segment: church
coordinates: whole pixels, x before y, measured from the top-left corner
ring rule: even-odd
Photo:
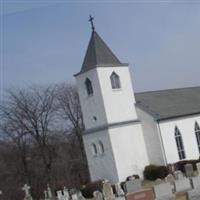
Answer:
[[[142,177],[144,168],[149,164],[162,165],[172,164],[182,160],[198,159],[200,155],[200,87],[185,88],[154,91],[139,93],[134,93],[128,64],[120,61],[95,30],[91,17],[92,31],[91,36],[82,66],[80,72],[75,75],[85,126],[85,130],[83,134],[83,138],[90,174],[91,181],[106,179],[113,183],[124,181],[130,175],[136,174]]]

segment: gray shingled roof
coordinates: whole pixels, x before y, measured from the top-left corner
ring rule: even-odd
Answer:
[[[153,118],[157,120],[161,120],[166,119],[195,114],[200,114],[200,87],[193,87],[189,88],[173,89],[167,90],[157,91],[138,93],[135,94],[136,100],[136,105],[142,109],[146,112],[153,116]]]
[[[103,67],[122,66],[127,65],[129,64],[121,63],[119,60],[110,49],[96,31],[93,31],[90,39],[89,43],[84,60],[82,66],[81,70],[79,73],[79,74],[87,71],[97,67]]]

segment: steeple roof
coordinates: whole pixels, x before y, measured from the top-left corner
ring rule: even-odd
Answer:
[[[98,67],[106,67],[121,66],[125,66],[129,65],[125,63],[121,63],[111,50],[106,44],[96,31],[92,31],[92,34],[89,43],[84,60],[82,66],[81,70],[79,73],[79,74],[95,68]]]

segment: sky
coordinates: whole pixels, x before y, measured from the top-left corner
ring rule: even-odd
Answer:
[[[14,0],[0,0],[1,4],[1,11],[0,16],[1,20],[0,63],[1,74],[0,79],[1,88],[0,95],[7,89],[14,87],[23,88],[32,85],[42,85],[66,82],[74,82],[73,75],[79,72],[83,61],[88,43],[91,35],[91,29],[88,21],[89,15],[94,16],[95,29],[122,62],[129,63],[133,81],[134,89],[136,92],[174,88],[200,86],[200,1],[184,0],[180,1],[155,1],[149,0],[125,1],[103,1],[69,1],[65,0],[39,1],[28,0],[24,1]]]

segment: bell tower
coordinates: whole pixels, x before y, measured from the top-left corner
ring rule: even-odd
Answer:
[[[144,168],[148,163],[148,159],[142,131],[141,125],[138,119],[135,107],[135,100],[128,63],[121,63],[120,61],[102,39],[95,30],[92,16],[90,18],[92,29],[91,37],[81,69],[79,73],[75,75],[82,109],[85,127],[85,131],[83,135],[83,139],[87,157],[90,174],[92,181],[103,179],[107,179],[113,183],[125,180],[127,176],[137,174],[141,176]]]

